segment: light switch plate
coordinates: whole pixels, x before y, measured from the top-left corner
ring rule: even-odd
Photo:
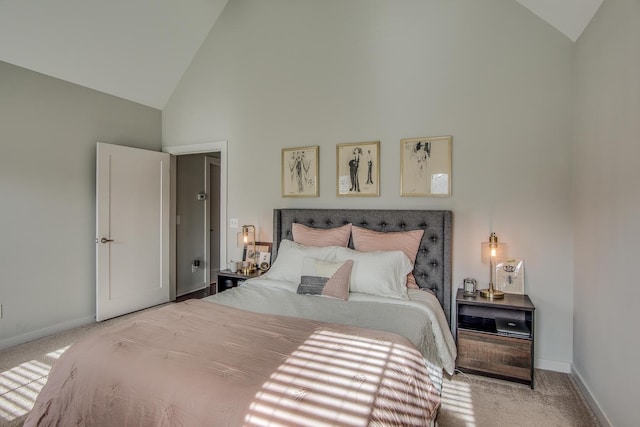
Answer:
[[[230,218],[230,228],[235,228],[236,230],[239,226],[239,223],[238,218]]]

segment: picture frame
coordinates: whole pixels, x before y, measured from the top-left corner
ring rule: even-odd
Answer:
[[[380,156],[380,141],[371,141],[369,142],[349,143],[337,144],[336,149],[336,169],[337,173],[336,188],[336,193],[338,197],[363,196],[379,196],[380,166],[379,162]]]
[[[281,183],[282,193],[282,197],[319,197],[319,146],[308,146],[304,147],[282,148],[282,179]]]
[[[255,242],[255,259],[253,256],[253,244],[248,244],[244,246],[242,256],[242,261],[253,261],[257,263],[257,261],[266,257],[261,254],[265,253],[270,254],[268,255],[269,263],[271,258],[270,256],[271,252],[272,244],[271,242]]]
[[[495,278],[496,281],[495,286],[496,289],[506,293],[517,294],[524,294],[524,259],[509,258],[507,259],[498,259],[495,266],[496,271]]]
[[[429,137],[401,139],[400,144],[401,197],[411,196],[446,197],[451,196],[451,156],[452,136],[439,136],[437,137]]]

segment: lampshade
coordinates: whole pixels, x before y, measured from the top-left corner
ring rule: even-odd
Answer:
[[[497,235],[493,232],[492,232],[489,238],[489,242],[482,242],[482,249],[483,263],[486,258],[490,265],[490,274],[489,285],[487,289],[481,289],[479,294],[483,297],[493,299],[504,298],[504,292],[495,289],[495,273],[496,259],[503,257],[504,245],[499,244]]]
[[[490,263],[490,259],[492,250],[495,251],[495,256],[497,259],[506,258],[507,245],[503,242],[499,242],[496,235],[494,243],[490,242],[492,236],[490,236],[489,240],[481,243],[481,261],[484,265]],[[495,235],[495,232],[490,234]]]
[[[245,245],[255,243],[255,226],[251,225],[243,225],[240,232],[237,233],[237,247],[244,247]]]

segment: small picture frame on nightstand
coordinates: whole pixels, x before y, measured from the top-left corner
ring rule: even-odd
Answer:
[[[463,281],[463,295],[468,297],[472,296],[476,296],[477,285],[477,281],[475,279],[471,278],[465,278]]]
[[[271,254],[270,252],[261,252],[259,253],[258,266],[259,270],[263,271],[267,271],[270,268]]]
[[[495,277],[496,281],[495,285],[496,289],[506,293],[519,294],[524,294],[524,259],[505,259],[503,260],[499,260],[496,264],[496,273]]]
[[[272,243],[270,242],[255,242],[255,252],[254,254],[252,245],[245,245],[242,257],[243,261],[252,261],[259,265],[259,261],[264,253],[268,254],[269,262],[270,258]]]

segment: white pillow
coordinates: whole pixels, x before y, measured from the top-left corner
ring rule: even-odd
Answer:
[[[354,260],[354,264],[351,272],[350,291],[375,295],[385,297],[408,300],[408,294],[406,286],[407,274],[413,270],[413,265],[405,253],[401,251],[387,251],[361,252],[347,248],[337,247],[336,261]]]
[[[269,270],[262,277],[273,280],[279,280],[291,282],[300,283],[304,258],[309,257],[324,261],[335,261],[337,247],[333,246],[325,247],[308,247],[289,240],[282,240],[279,246],[276,259]]]

